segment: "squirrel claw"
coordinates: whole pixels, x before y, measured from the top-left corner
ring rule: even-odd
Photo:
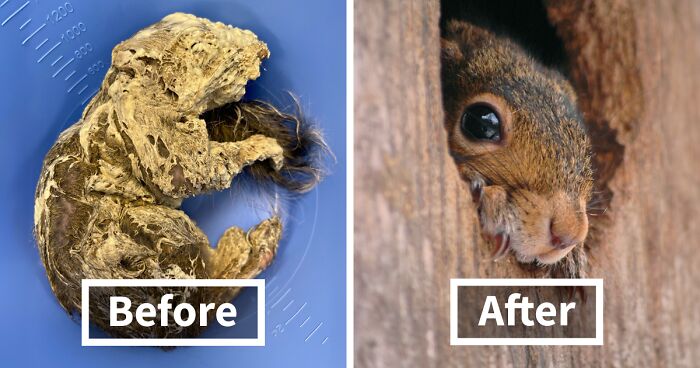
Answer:
[[[491,238],[495,244],[495,248],[490,258],[495,262],[503,258],[507,254],[510,247],[510,238],[508,234],[504,233],[499,233]]]
[[[475,179],[470,182],[470,192],[472,196],[472,199],[475,204],[479,204],[481,201],[483,196],[484,180],[479,178],[480,179]]]

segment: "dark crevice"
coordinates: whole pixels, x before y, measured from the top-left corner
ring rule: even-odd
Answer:
[[[546,10],[541,1],[525,0],[472,0],[468,1],[452,0],[442,0],[441,5],[441,29],[445,29],[445,23],[452,19],[463,20],[489,30],[497,35],[512,39],[547,67],[556,69],[565,74],[567,59],[563,43],[557,36],[555,29],[548,20]]]

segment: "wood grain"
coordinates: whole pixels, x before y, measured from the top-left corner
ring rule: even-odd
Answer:
[[[597,221],[596,236],[589,249],[590,276],[605,279],[605,347],[450,347],[449,342],[449,279],[456,277],[532,277],[541,273],[522,269],[511,258],[497,263],[488,261],[489,247],[482,242],[469,194],[446,150],[446,133],[443,129],[439,71],[439,1],[355,0],[355,360],[357,367],[511,367],[530,366],[693,367],[700,364],[700,229],[700,103],[700,72],[700,3],[696,1],[627,0],[571,1],[553,2],[548,12],[565,43],[572,62],[572,81],[581,96],[584,113],[596,136],[601,164],[613,163],[599,170],[612,196],[606,212],[607,221]]]

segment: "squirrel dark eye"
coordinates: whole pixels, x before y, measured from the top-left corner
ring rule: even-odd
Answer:
[[[461,119],[461,131],[466,137],[476,140],[484,140],[496,142],[501,141],[501,121],[498,115],[493,108],[485,104],[479,103],[468,106],[463,113]]]

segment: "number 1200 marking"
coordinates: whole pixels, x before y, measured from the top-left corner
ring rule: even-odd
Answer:
[[[70,2],[66,2],[62,5],[58,6],[58,8],[52,11],[46,16],[47,22],[56,23],[60,21],[64,18],[70,13],[73,13],[74,9]]]

